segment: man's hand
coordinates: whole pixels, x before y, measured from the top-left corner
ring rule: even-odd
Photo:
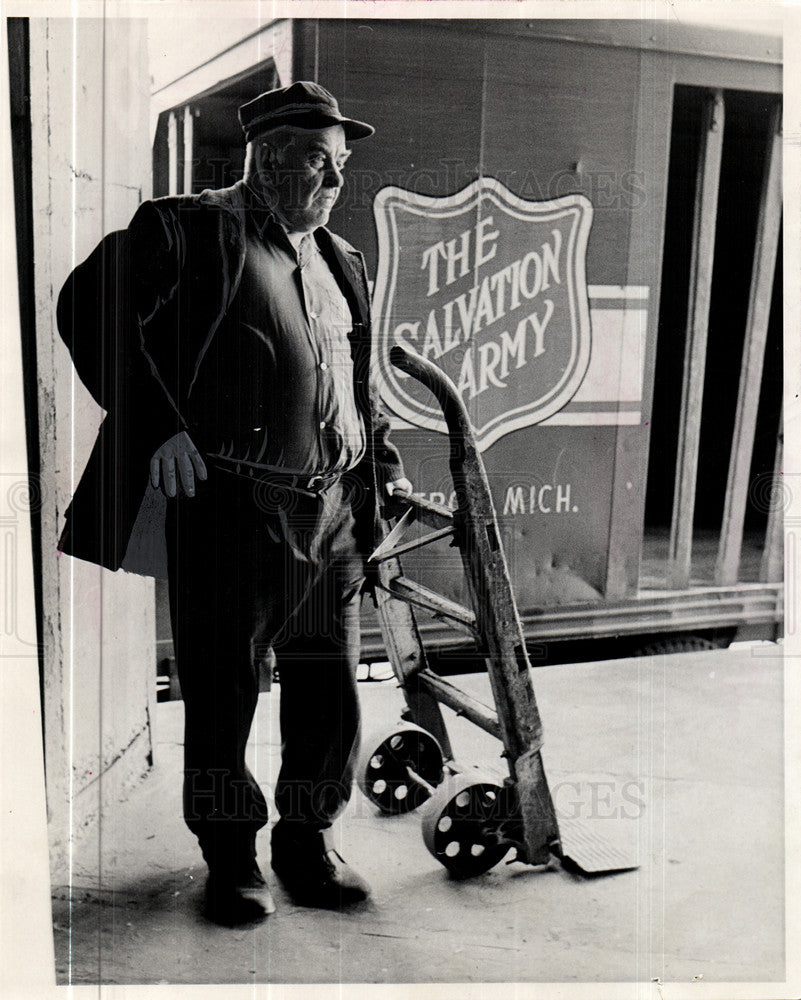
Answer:
[[[177,492],[177,481],[176,464],[182,489],[187,496],[195,496],[195,474],[201,480],[207,480],[207,471],[203,459],[186,431],[181,431],[166,442],[156,451],[151,460],[150,469],[151,482],[154,488],[160,488],[167,497],[174,498]]]
[[[387,483],[386,486],[387,493],[391,496],[397,493],[407,493],[411,494],[413,491],[413,485],[410,480],[403,478],[401,479]]]

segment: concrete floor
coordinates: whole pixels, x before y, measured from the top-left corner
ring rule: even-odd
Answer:
[[[205,874],[195,841],[182,824],[180,795],[182,704],[159,704],[156,719],[156,768],[74,849],[72,877],[57,873],[53,888],[57,981],[62,984],[533,982],[748,982],[784,980],[783,668],[778,647],[762,644],[720,651],[537,669],[533,676],[546,734],[545,762],[559,817],[587,820],[607,839],[638,854],[639,870],[589,879],[557,870],[503,864],[471,882],[453,882],[422,845],[418,814],[384,818],[356,791],[340,828],[342,854],[372,883],[373,900],[344,914],[295,907],[276,883],[277,912],[256,929],[228,930],[211,925],[199,914]],[[250,749],[253,771],[267,790],[280,762],[276,691],[262,695]],[[498,743],[448,712],[449,729],[459,760],[499,767]],[[403,700],[392,681],[361,684],[365,729],[397,721]],[[471,675],[457,682],[488,701],[486,677]],[[268,875],[269,836],[260,836],[260,861]]]

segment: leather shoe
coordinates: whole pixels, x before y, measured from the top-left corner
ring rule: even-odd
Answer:
[[[226,871],[211,870],[206,884],[205,917],[215,923],[230,927],[261,922],[270,914],[275,911],[275,905],[268,887],[255,861],[252,868],[238,876]]]
[[[369,895],[369,886],[344,860],[334,848],[330,847],[324,834],[316,832],[311,835],[296,837],[286,834],[280,823],[273,829],[271,866],[297,905],[331,909],[339,909],[367,899]]]

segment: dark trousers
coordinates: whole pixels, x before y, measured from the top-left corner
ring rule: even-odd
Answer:
[[[258,663],[272,647],[277,657],[281,690],[280,713],[282,764],[274,796],[281,818],[302,832],[326,829],[348,801],[360,726],[355,676],[359,657],[359,611],[364,562],[355,543],[352,504],[340,482],[316,497],[306,496],[210,468],[208,481],[198,484],[196,496],[169,501],[167,525],[171,614],[177,666],[185,707],[184,815],[210,867],[225,869],[248,865],[255,856],[255,834],[269,820],[266,799],[245,762],[245,750],[258,699]]]

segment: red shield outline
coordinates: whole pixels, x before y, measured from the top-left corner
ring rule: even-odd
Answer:
[[[420,229],[430,219],[433,238],[447,225],[450,237],[470,224],[471,213],[479,220],[500,209],[505,222],[523,226],[523,236],[517,250],[524,252],[536,244],[524,242],[545,225],[564,227],[565,239],[560,241],[565,280],[558,290],[559,313],[552,329],[556,330],[554,376],[548,384],[529,382],[517,385],[515,405],[501,412],[485,414],[476,421],[476,410],[472,410],[478,444],[482,451],[511,431],[541,422],[562,408],[576,393],[586,373],[591,353],[591,330],[585,269],[586,248],[593,215],[592,205],[584,195],[573,194],[542,202],[525,201],[512,193],[498,179],[481,177],[455,194],[444,197],[421,195],[392,185],[381,189],[374,199],[374,213],[378,238],[378,268],[374,296],[374,326],[377,342],[377,357],[383,380],[382,396],[389,410],[407,424],[446,433],[446,427],[436,404],[414,394],[416,388],[389,363],[389,351],[398,338],[398,302],[408,315],[417,308],[421,317],[431,302],[420,304],[419,289],[411,307],[409,290],[399,289],[401,255],[420,254],[420,235],[407,240],[403,226]],[[462,352],[481,352],[481,343],[476,336]],[[534,399],[519,398],[533,387]],[[478,287],[479,267],[473,273],[473,284]],[[400,235],[407,241],[405,246],[399,242]],[[406,275],[411,264],[405,260]],[[405,340],[403,346],[416,348]],[[468,331],[465,343],[472,338]]]

